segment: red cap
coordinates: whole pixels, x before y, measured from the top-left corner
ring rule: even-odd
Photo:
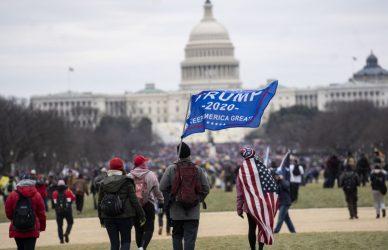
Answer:
[[[124,168],[124,163],[122,159],[118,157],[115,157],[111,159],[109,163],[109,169],[112,170],[123,170]]]
[[[135,166],[136,167],[141,165],[148,161],[149,159],[141,155],[136,155],[133,162]]]

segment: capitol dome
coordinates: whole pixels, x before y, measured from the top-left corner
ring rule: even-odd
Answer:
[[[191,32],[189,39],[189,42],[205,40],[229,40],[229,36],[228,32],[224,26],[218,22],[217,21],[213,16],[212,9],[212,5],[210,1],[205,2],[204,11],[204,16],[200,23],[195,26]]]
[[[378,63],[378,59],[372,51],[371,54],[367,57],[366,61],[366,65],[360,70],[354,74],[352,79],[351,80],[351,81],[355,82],[359,82],[380,83],[387,83],[388,81],[388,70],[385,69],[381,67]]]
[[[181,89],[201,89],[237,89],[242,87],[239,79],[239,62],[234,57],[234,47],[230,40],[229,34],[225,27],[216,20],[213,15],[213,4],[208,0],[204,3],[204,15],[200,22],[191,31],[188,42],[185,48],[185,59],[181,64],[182,81],[180,85]]]

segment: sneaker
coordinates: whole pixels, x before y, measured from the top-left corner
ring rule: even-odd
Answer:
[[[141,248],[138,248],[138,250],[143,250],[143,247],[139,247]]]
[[[386,210],[384,209],[382,209],[382,217],[386,217]]]
[[[158,234],[161,235],[162,235],[162,232],[163,228],[161,227],[159,227]]]
[[[69,243],[69,235],[67,234],[64,235],[65,241],[67,243]]]

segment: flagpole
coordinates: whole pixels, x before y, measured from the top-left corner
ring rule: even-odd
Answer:
[[[191,100],[192,94],[190,93],[189,99],[187,105],[185,117],[183,124],[182,133],[182,136],[184,132],[186,127],[186,120],[187,120],[190,107]],[[183,138],[181,136],[180,140],[178,152],[178,161],[180,156],[182,143],[183,142]]]

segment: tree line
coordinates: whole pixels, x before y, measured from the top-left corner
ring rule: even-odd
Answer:
[[[16,99],[0,97],[0,173],[9,173],[13,164],[20,166],[24,166],[37,168],[41,172],[47,172],[56,166],[73,165],[95,165],[101,162],[107,161],[112,155],[128,158],[132,152],[149,147],[155,138],[152,133],[152,125],[150,120],[146,118],[138,120],[134,120],[128,117],[115,117],[103,116],[95,129],[87,128],[82,128],[71,123],[59,116],[55,112],[35,110],[27,103]]]
[[[372,103],[365,101],[359,101],[355,102],[335,102],[330,104],[325,111],[319,111],[315,108],[310,108],[303,106],[296,106],[285,108],[271,114],[268,121],[261,129],[254,131],[246,137],[247,139],[264,138],[271,144],[276,145],[282,145],[290,148],[299,149],[303,151],[310,151],[330,153],[343,153],[347,151],[361,151],[365,152],[369,151],[374,147],[386,150],[388,149],[388,108],[381,108],[375,107]]]

